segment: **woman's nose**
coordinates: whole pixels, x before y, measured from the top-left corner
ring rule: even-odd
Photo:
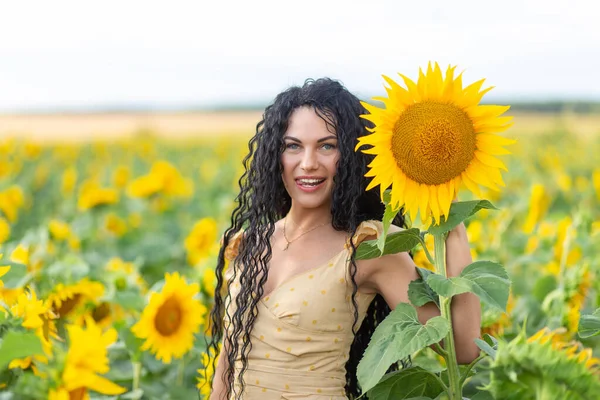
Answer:
[[[317,169],[318,165],[318,162],[316,152],[313,151],[309,149],[307,149],[304,153],[301,163],[301,169],[306,170],[312,170]]]

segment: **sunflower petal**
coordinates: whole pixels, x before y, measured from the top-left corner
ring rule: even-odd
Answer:
[[[447,217],[448,213],[451,203],[452,199],[448,190],[448,186],[444,183],[437,186],[438,191],[438,195],[440,210],[441,214]]]
[[[471,180],[477,184],[479,184],[493,190],[498,191],[497,187],[493,180],[487,175],[484,172],[479,166],[481,165],[478,160],[474,159],[467,168],[464,172]]]
[[[403,80],[409,92],[412,96],[414,101],[416,102],[420,100],[419,93],[417,86],[412,80],[404,75],[399,73],[399,75]]]
[[[429,190],[427,184],[419,184],[418,191],[418,198],[419,212],[421,216],[421,219],[424,223],[424,220],[428,214],[429,204]]]
[[[506,171],[508,171],[508,170],[504,163],[500,160],[490,155],[478,150],[477,149],[474,153],[476,158],[484,164],[491,167],[494,167],[502,169]]]
[[[405,203],[411,219],[411,221],[415,221],[418,210],[418,198],[417,200],[418,183],[407,177],[406,181],[405,192]]]
[[[435,223],[439,223],[440,221],[440,210],[438,196],[438,191],[437,186],[431,185],[429,187],[430,194],[429,197],[429,201],[431,210]]]
[[[461,176],[463,182],[469,191],[470,191],[478,197],[483,199],[483,196],[479,187],[472,179],[468,177],[468,176],[464,171]]]
[[[476,147],[481,151],[491,155],[504,155],[511,154],[511,152],[507,150],[502,147],[476,140]]]

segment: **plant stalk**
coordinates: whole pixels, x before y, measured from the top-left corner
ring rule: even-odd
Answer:
[[[132,362],[133,370],[133,379],[132,390],[134,391],[138,389],[139,389],[139,384],[141,372],[141,362],[137,361],[133,361],[135,362]]]
[[[449,324],[449,331],[444,341],[444,345],[446,353],[443,357],[446,360],[449,386],[448,387],[449,400],[462,400],[461,378],[456,355],[451,313],[451,298],[439,296],[441,316],[447,320]],[[436,272],[447,278],[445,251],[445,234],[434,235],[435,264]]]

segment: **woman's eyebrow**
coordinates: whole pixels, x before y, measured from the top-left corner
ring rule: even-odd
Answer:
[[[331,135],[319,139],[318,138],[317,143],[320,143],[327,140],[332,139],[337,139],[337,136],[333,135]],[[298,138],[291,136],[284,136],[283,140],[288,139],[298,143],[303,143]]]

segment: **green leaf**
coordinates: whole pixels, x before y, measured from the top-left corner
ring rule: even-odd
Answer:
[[[476,344],[481,350],[487,354],[493,358],[491,359],[495,359],[497,351],[485,341],[478,338],[474,340]]]
[[[542,303],[548,294],[555,290],[557,287],[557,282],[556,278],[552,275],[547,275],[538,279],[533,286],[532,293],[539,303]]]
[[[600,333],[600,307],[593,314],[587,315],[581,315],[579,322],[578,334],[582,338],[587,338],[599,335]]]
[[[133,291],[119,291],[114,294],[113,302],[120,305],[127,310],[131,310],[142,311],[145,306],[145,300],[140,293]]]
[[[470,400],[495,400],[491,393],[487,391],[479,391],[481,392],[477,392]]]
[[[439,308],[439,298],[436,294],[426,282],[428,276],[432,274],[432,272],[428,270],[423,268],[417,267],[417,270],[422,279],[415,280],[410,282],[408,292],[408,296],[410,301],[415,307],[419,307],[430,302],[434,302]]]
[[[31,277],[31,275],[27,273],[27,269],[25,265],[18,263],[13,262],[6,260],[0,260],[0,266],[11,266],[10,270],[4,275],[0,279],[3,283],[3,286],[7,289],[12,289],[24,287]]]
[[[509,293],[510,283],[506,270],[499,264],[489,261],[476,261],[465,268],[458,277],[446,278],[437,274],[432,274],[427,278],[427,282],[434,291],[440,295],[445,297],[449,297],[468,292],[476,294],[483,302],[492,307],[505,311]]]
[[[370,342],[357,368],[357,377],[363,391],[368,391],[374,387],[385,374],[390,365],[410,355],[415,352],[440,341],[445,337],[449,330],[449,322],[442,317],[430,318],[424,326],[418,321],[416,309],[408,303],[399,303],[396,307],[377,327],[371,338]]]
[[[34,333],[9,331],[4,336],[0,345],[0,370],[4,369],[12,360],[37,355],[42,355],[44,354],[41,341]]]
[[[356,260],[377,258],[382,255],[393,254],[413,249],[416,245],[420,243],[419,233],[419,229],[415,228],[414,228],[392,233],[386,236],[385,248],[383,253],[377,248],[377,240],[373,240],[362,242],[357,249],[356,256]]]
[[[437,378],[430,372],[420,367],[412,367],[385,375],[381,381],[367,393],[369,400],[401,400],[432,399],[442,392],[443,388]]]
[[[382,222],[383,224],[383,232],[381,236],[377,240],[377,248],[379,249],[380,253],[384,252],[387,234],[392,221],[396,216],[400,210],[400,208],[394,211],[390,203],[391,201],[391,190],[385,190],[383,199],[385,206],[385,210]]]
[[[440,235],[450,231],[462,222],[482,209],[492,209],[496,210],[498,209],[487,200],[474,200],[472,201],[458,202],[452,203],[447,221],[444,217],[442,217],[439,225],[433,225],[429,227],[428,232],[435,235]]]

